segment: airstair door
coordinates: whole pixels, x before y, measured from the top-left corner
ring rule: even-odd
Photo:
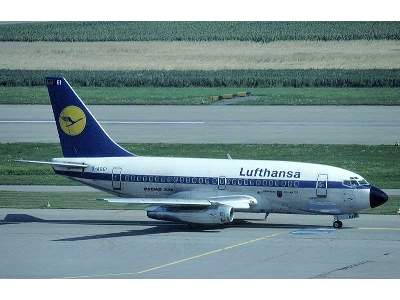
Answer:
[[[112,169],[112,186],[113,190],[121,190],[121,178],[122,168],[117,168],[117,167]]]
[[[319,197],[327,197],[327,193],[328,175],[326,174],[319,174],[317,179],[316,186],[316,196]]]

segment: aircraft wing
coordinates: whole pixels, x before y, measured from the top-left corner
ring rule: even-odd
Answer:
[[[106,198],[102,199],[110,203],[114,203],[137,204],[154,205],[173,206],[204,206],[202,207],[210,206],[212,203],[206,200],[194,200],[171,198]]]
[[[25,163],[42,164],[54,166],[64,167],[71,168],[85,168],[89,166],[83,163],[77,163],[59,162],[40,161],[28,160],[14,160],[17,162]]]
[[[103,199],[110,203],[140,204],[149,205],[172,206],[192,206],[205,207],[210,206],[214,204],[223,204],[228,205],[236,209],[248,209],[252,205],[256,204],[258,202],[254,197],[246,195],[230,195],[226,196],[222,196],[199,199],[170,198],[109,198]]]

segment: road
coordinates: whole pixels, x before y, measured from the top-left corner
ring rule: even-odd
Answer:
[[[109,134],[118,142],[157,143],[252,143],[258,144],[269,143],[318,144],[393,144],[400,141],[400,107],[394,106],[239,106],[91,106],[91,110]],[[0,112],[0,142],[58,142],[57,134],[50,105],[2,105]]]
[[[272,213],[266,223],[261,215],[237,214],[239,220],[231,226],[223,227],[190,229],[187,225],[151,220],[146,217],[144,211],[58,210],[49,209],[35,210],[0,209],[0,278],[396,278],[400,278],[400,216],[362,215],[359,219],[344,221],[344,228],[338,230],[331,228],[331,218],[326,216],[281,215]]]

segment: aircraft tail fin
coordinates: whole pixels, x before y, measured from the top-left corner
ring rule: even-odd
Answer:
[[[134,156],[134,155],[120,146],[111,139],[98,122],[83,102],[63,77],[47,77],[46,82],[57,128],[64,157],[111,157]]]

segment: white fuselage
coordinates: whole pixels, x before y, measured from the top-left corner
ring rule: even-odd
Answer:
[[[53,167],[56,173],[70,177],[90,186],[124,197],[159,198],[182,197],[189,199],[229,195],[249,195],[257,199],[257,203],[246,211],[250,212],[316,214],[324,214],[335,215],[355,213],[369,207],[369,185],[349,184],[351,178],[363,179],[358,174],[336,167],[318,164],[278,161],[269,161],[222,159],[143,157],[114,157],[110,158],[58,158],[52,160],[59,162],[77,162],[89,165],[85,170],[60,167]]]

